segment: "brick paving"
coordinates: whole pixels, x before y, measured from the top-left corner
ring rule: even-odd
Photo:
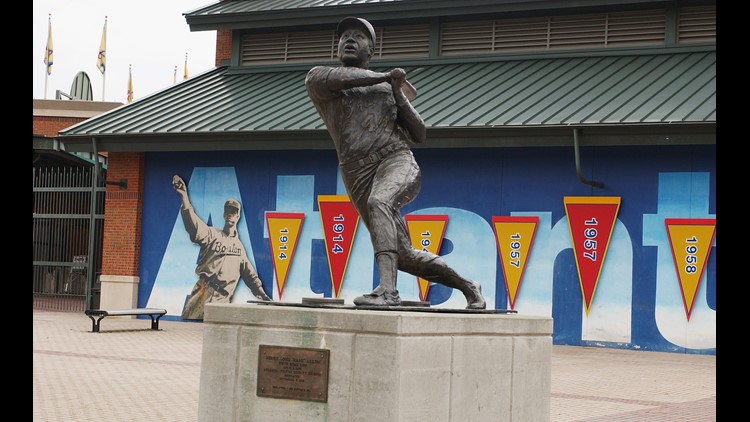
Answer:
[[[91,320],[81,312],[34,310],[33,314],[33,420],[37,422],[83,422],[87,421],[128,422],[195,422],[197,413],[203,333],[203,325],[199,323],[161,320],[159,332],[150,330],[150,320],[108,316],[101,321],[101,333],[91,333]],[[716,422],[716,356],[564,346],[553,346],[550,422]]]

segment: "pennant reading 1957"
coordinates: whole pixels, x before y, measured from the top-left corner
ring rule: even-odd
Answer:
[[[352,246],[359,220],[359,216],[347,195],[318,195],[317,199],[326,249],[328,264],[332,282],[334,299],[339,296],[350,255]]]
[[[712,246],[715,234],[716,219],[697,219],[665,218],[665,224],[684,305],[688,321],[689,321],[692,309]]]
[[[437,255],[440,249],[447,225],[448,215],[415,215],[409,214],[404,217],[413,248],[430,252]],[[418,276],[417,278],[420,300],[425,302],[429,291],[430,282]]]
[[[277,284],[278,298],[282,298],[284,287],[294,254],[304,218],[304,213],[293,213],[275,212],[267,211],[266,218],[270,247]]]
[[[573,246],[575,259],[586,312],[587,315],[593,298],[614,227],[621,200],[620,197],[574,197],[564,196],[564,204]]]
[[[511,310],[513,311],[527,261],[530,254],[539,220],[538,216],[493,216],[492,220],[503,274]]]

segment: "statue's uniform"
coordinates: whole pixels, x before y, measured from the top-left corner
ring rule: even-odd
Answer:
[[[398,269],[426,279],[453,287],[459,285],[454,271],[437,255],[413,248],[400,209],[416,197],[421,187],[421,172],[407,143],[410,139],[408,133],[398,125],[396,103],[393,97],[391,85],[385,82],[374,85],[334,91],[327,88],[326,81],[333,67],[317,66],[309,71],[306,78],[306,87],[310,98],[328,129],[336,148],[343,181],[351,201],[370,233],[375,256],[383,252],[393,252],[398,254]]]
[[[307,76],[306,85],[311,99],[332,136],[337,153],[342,176],[350,199],[370,233],[375,253],[386,251],[396,252],[406,247],[411,248],[405,224],[400,214],[400,208],[413,200],[419,192],[421,185],[421,172],[407,144],[407,134],[398,126],[396,117],[397,109],[390,84],[386,82],[371,86],[353,88],[340,91],[331,91],[326,86],[326,80],[332,68],[319,66],[310,70]],[[368,201],[376,207],[368,208]]]

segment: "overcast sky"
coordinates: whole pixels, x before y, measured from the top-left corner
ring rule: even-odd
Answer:
[[[94,100],[111,102],[127,103],[128,67],[132,65],[134,101],[172,85],[175,67],[177,65],[177,82],[182,81],[186,54],[189,77],[214,68],[216,30],[191,32],[182,14],[210,4],[216,0],[33,0],[33,99],[44,99],[46,68],[44,58],[48,35],[48,21],[51,13],[53,49],[54,54],[52,72],[47,78],[46,99],[55,99],[56,89],[69,94],[74,77],[79,72],[84,71],[90,78]],[[106,16],[107,23],[106,56],[106,68],[104,76],[96,66],[98,53]]]

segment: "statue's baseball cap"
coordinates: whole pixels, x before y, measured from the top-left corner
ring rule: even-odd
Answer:
[[[353,17],[346,17],[338,22],[337,29],[337,36],[340,37],[343,32],[347,29],[351,27],[357,27],[365,32],[369,36],[373,46],[375,46],[376,37],[374,27],[366,20],[361,18]]]
[[[241,208],[240,202],[237,200],[233,198],[229,198],[225,203],[224,207],[225,209],[229,207],[236,208],[234,209],[240,210]]]

